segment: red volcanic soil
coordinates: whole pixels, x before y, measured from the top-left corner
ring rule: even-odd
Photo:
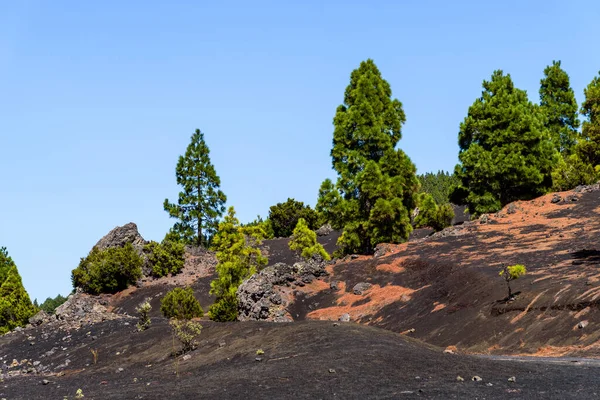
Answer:
[[[530,201],[517,202],[496,214],[487,216],[487,223],[476,221],[452,228],[434,236],[391,247],[390,253],[380,258],[366,257],[338,261],[328,266],[329,280],[343,283],[341,290],[332,290],[325,284],[316,283],[298,289],[296,300],[290,307],[291,315],[297,319],[337,320],[344,313],[350,314],[351,320],[397,332],[408,332],[411,336],[438,346],[455,346],[461,351],[474,353],[600,356],[600,269],[600,248],[598,242],[600,231],[600,191],[583,193],[559,193],[563,200],[557,203],[551,203],[553,194]],[[507,302],[506,284],[498,275],[500,267],[517,263],[526,265],[528,274],[512,283],[513,291],[519,292],[515,300]],[[373,286],[362,295],[353,295],[352,288],[359,282],[368,282]]]

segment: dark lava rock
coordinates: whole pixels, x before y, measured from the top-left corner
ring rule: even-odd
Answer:
[[[554,194],[551,200],[551,203],[555,204],[560,202],[562,199],[562,197],[560,195],[556,194]]]
[[[579,200],[578,196],[572,195],[570,195],[565,197],[565,202],[577,202]]]
[[[384,243],[379,243],[375,248],[374,254],[374,258],[378,258],[384,256],[390,252],[391,248],[392,247],[388,244]]]

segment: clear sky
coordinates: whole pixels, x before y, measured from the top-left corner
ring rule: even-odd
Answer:
[[[329,155],[335,109],[341,102],[351,71],[367,58],[373,58],[408,116],[399,146],[414,160],[419,172],[452,170],[457,161],[457,130],[471,103],[481,94],[481,83],[496,69],[503,69],[537,103],[539,83],[545,66],[560,58],[581,103],[584,88],[600,70],[600,54],[598,50],[600,2],[594,1],[316,1],[18,1],[0,0],[0,246],[5,246],[17,264],[30,297],[40,299],[71,291],[70,272],[102,236],[115,226],[134,221],[145,239],[161,240],[173,222],[161,208],[165,198],[176,200],[175,165],[197,127],[203,131],[224,191],[243,223],[268,213],[268,207],[291,197],[314,206],[321,180],[334,176]]]

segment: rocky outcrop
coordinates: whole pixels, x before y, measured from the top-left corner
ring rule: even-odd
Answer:
[[[304,286],[317,278],[329,275],[325,270],[325,263],[317,261],[300,262],[290,265],[279,263],[264,269],[241,284],[237,291],[238,305],[238,320],[242,321],[255,320],[261,320],[279,322],[291,322],[292,320],[286,310],[287,305],[282,297],[280,288],[290,286]]]
[[[144,239],[139,233],[136,223],[131,222],[127,224],[113,229],[96,243],[95,247],[97,247],[101,250],[114,247],[124,247],[127,243],[131,243],[139,252],[147,242]]]
[[[333,230],[332,226],[328,223],[327,223],[315,231],[318,236],[326,236],[332,233],[333,231]]]

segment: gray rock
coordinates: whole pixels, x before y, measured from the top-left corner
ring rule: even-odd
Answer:
[[[481,380],[483,379],[479,376],[475,375],[476,376],[473,376],[471,380],[477,382],[483,381]]]
[[[588,326],[589,322],[590,321],[585,320],[584,321],[580,321],[578,324],[578,328],[581,329],[582,329]]]
[[[509,214],[515,214],[517,210],[516,205],[514,203],[510,203],[507,208],[506,213]]]
[[[44,385],[46,385],[50,384],[50,381],[46,379],[45,379],[40,382]]]
[[[555,194],[552,196],[551,203],[555,204],[560,202],[562,199],[561,195]]]
[[[516,378],[517,377],[513,376],[508,378],[508,382],[512,382],[512,383],[516,382]]]
[[[325,224],[315,231],[318,236],[326,236],[333,232],[333,229],[330,224]]]
[[[33,316],[29,318],[29,323],[34,326],[37,326],[49,321],[51,316],[47,314],[44,310],[40,310],[38,313]]]
[[[489,222],[489,218],[487,214],[482,214],[479,219],[480,224],[485,224]]]
[[[368,290],[372,287],[372,284],[365,282],[359,282],[361,283],[357,283],[353,288],[353,293],[356,295],[362,295]]]
[[[113,229],[96,243],[95,247],[101,250],[114,247],[122,247],[131,242],[135,248],[141,248],[147,243],[139,233],[136,223],[131,222],[127,224]]]
[[[340,282],[338,281],[332,281],[330,284],[330,289],[335,290],[339,290],[340,288]]]
[[[373,257],[376,258],[382,257],[388,254],[391,250],[391,246],[389,244],[383,243],[379,243],[375,248],[374,254]]]
[[[191,360],[191,355],[187,354],[185,355],[181,358],[185,361],[189,360],[190,358]]]

